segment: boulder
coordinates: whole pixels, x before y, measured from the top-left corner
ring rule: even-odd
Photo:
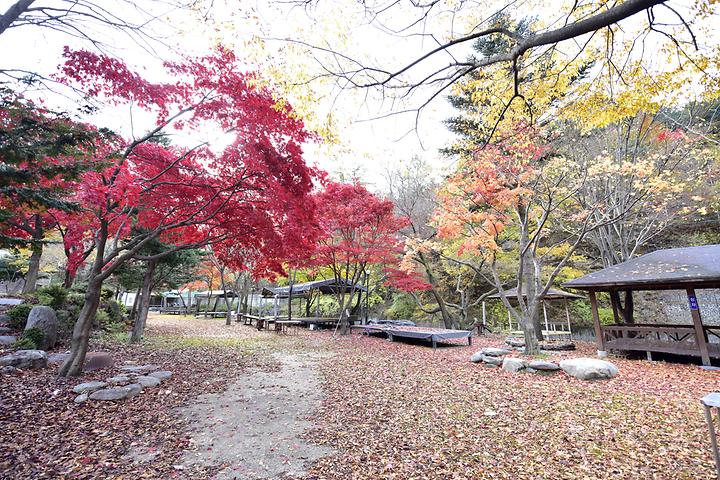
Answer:
[[[152,371],[156,371],[161,367],[157,365],[148,364],[144,365],[126,365],[119,368],[123,371],[130,373],[139,373]]]
[[[162,381],[168,379],[172,376],[172,372],[168,371],[158,371],[150,373],[147,375],[149,376],[155,377]]]
[[[80,394],[86,393],[90,393],[103,388],[107,386],[107,382],[97,381],[90,381],[92,382],[87,382],[79,384],[73,387],[73,392]]]
[[[32,328],[40,329],[44,335],[42,344],[37,346],[46,351],[55,346],[57,339],[58,320],[55,312],[51,307],[39,305],[33,307],[29,313],[27,322],[25,328],[26,331]]]
[[[161,381],[159,378],[152,376],[139,376],[134,379],[139,384],[144,388],[155,387],[160,385]]]
[[[10,354],[0,357],[0,367],[9,366],[21,369],[39,369],[47,366],[47,353],[41,350],[19,350]]]
[[[507,371],[516,373],[524,370],[527,366],[527,362],[522,359],[514,357],[505,357],[502,364],[502,368]]]
[[[8,365],[9,366],[3,366],[0,370],[1,373],[11,375],[17,374],[20,371],[16,368]]]
[[[86,355],[85,363],[83,367],[83,371],[89,372],[103,369],[111,367],[114,365],[114,360],[110,353],[104,352],[91,352]]]
[[[572,351],[576,349],[576,345],[572,342],[568,341],[561,342],[541,342],[540,346],[542,350],[553,351]]]
[[[87,393],[82,393],[84,394],[81,394],[74,399],[74,402],[78,404],[86,402],[88,400],[89,396]]]
[[[573,359],[564,360],[560,362],[560,368],[571,376],[583,380],[608,379],[613,377],[619,373],[618,368],[613,364],[607,361],[590,358],[577,358]]]
[[[131,384],[126,386],[116,387],[98,390],[89,395],[89,399],[94,400],[109,401],[120,400],[132,397],[138,394],[142,391],[142,386],[138,384]]]
[[[484,363],[498,366],[502,365],[503,361],[503,358],[494,356],[483,355],[483,359],[482,359]]]
[[[17,337],[16,336],[8,335],[3,335],[1,336],[0,337],[0,346],[9,346],[13,344],[17,339]]]
[[[123,375],[117,375],[119,376],[114,376],[107,379],[107,383],[114,385],[124,385],[130,383],[130,377]]]
[[[498,357],[500,357],[508,354],[512,351],[502,348],[486,347],[481,350],[482,353],[487,356]]]
[[[2,326],[0,326],[0,334],[4,335],[12,333],[12,329],[8,327]],[[0,320],[0,324],[4,323],[1,318]],[[7,317],[6,315],[2,315],[6,317]],[[9,321],[9,317],[8,317],[8,321]]]
[[[109,353],[103,352],[89,352],[86,356],[83,368],[83,372],[89,372],[111,367],[113,366],[114,362],[113,358]],[[48,360],[49,363],[58,365],[62,364],[69,355],[69,353],[54,353],[49,355]]]
[[[507,344],[510,346],[515,348],[522,347],[524,348],[525,343],[523,339],[521,339],[514,337],[508,337],[505,342]]]
[[[482,352],[483,351],[479,351],[475,353],[470,357],[470,361],[473,363],[478,363],[482,362],[484,356]]]
[[[529,363],[528,367],[535,370],[546,371],[556,371],[560,369],[558,365],[552,362],[541,360],[534,360]]]

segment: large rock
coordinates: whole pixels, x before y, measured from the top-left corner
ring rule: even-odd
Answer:
[[[9,366],[21,369],[39,369],[47,366],[47,353],[41,350],[19,350],[10,354],[0,357],[0,367]]]
[[[9,346],[13,344],[17,339],[17,337],[16,336],[8,335],[3,335],[1,336],[0,337],[0,346]]]
[[[113,366],[114,362],[113,358],[109,353],[103,352],[89,352],[86,356],[83,368],[83,372],[89,372],[111,367]],[[69,353],[54,353],[49,355],[48,362],[52,364],[62,364],[69,355]]]
[[[168,371],[158,371],[150,373],[147,375],[149,376],[155,377],[162,381],[168,379],[172,376],[172,372]]]
[[[89,399],[94,400],[109,401],[120,400],[132,397],[138,394],[142,391],[142,386],[139,384],[131,384],[126,386],[109,388],[98,390],[89,395]]]
[[[483,355],[483,357],[482,361],[487,364],[498,366],[502,365],[502,364],[504,360],[502,357]]]
[[[527,362],[523,359],[512,357],[505,357],[503,360],[502,367],[504,370],[515,373],[524,370],[527,366]]]
[[[481,350],[481,352],[485,355],[495,357],[499,357],[504,356],[512,352],[511,351],[503,348],[486,347]]]
[[[37,346],[44,350],[54,347],[57,341],[58,320],[55,312],[51,307],[38,305],[31,308],[25,328],[26,331],[32,328],[36,328],[43,332],[43,343]]]
[[[134,379],[139,384],[144,388],[155,387],[160,385],[161,381],[159,378],[152,376],[139,376]]]
[[[159,370],[160,366],[151,364],[146,364],[144,365],[126,365],[119,368],[125,372],[132,373],[139,373]]]
[[[607,361],[590,358],[579,358],[560,361],[560,368],[569,375],[582,380],[608,379],[613,377],[619,373],[618,368],[613,364]]]
[[[478,363],[482,362],[484,356],[482,352],[483,351],[479,351],[475,353],[470,357],[470,361],[473,363]]]
[[[535,370],[544,371],[556,371],[560,369],[558,365],[552,362],[541,360],[534,360],[529,363],[528,367]]]
[[[91,381],[89,382],[82,383],[73,387],[73,392],[80,394],[89,393],[96,391],[103,388],[107,386],[107,382],[97,381]]]
[[[117,375],[119,376],[114,376],[107,379],[107,383],[114,385],[124,385],[130,383],[130,377],[125,375]]]

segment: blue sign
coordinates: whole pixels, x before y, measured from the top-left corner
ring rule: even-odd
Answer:
[[[699,308],[697,299],[695,295],[694,294],[688,296],[690,308],[692,310],[698,310]]]

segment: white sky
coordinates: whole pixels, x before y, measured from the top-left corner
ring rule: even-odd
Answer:
[[[248,51],[243,44],[254,36],[281,38],[302,38],[320,46],[328,38],[346,38],[345,43],[337,48],[377,65],[386,65],[389,70],[403,65],[433,47],[428,39],[416,36],[394,35],[368,25],[368,19],[356,0],[326,0],[320,2],[321,8],[309,12],[296,8],[278,7],[270,0],[214,0],[213,5],[213,22],[204,24],[193,14],[181,12],[165,18],[168,24],[180,28],[181,34],[159,24],[155,30],[177,51],[190,55],[204,55],[217,42],[233,47],[240,58],[257,53]],[[311,145],[305,150],[308,163],[317,162],[328,171],[349,173],[357,169],[366,183],[381,189],[383,173],[387,168],[416,155],[425,159],[440,172],[449,163],[438,154],[438,149],[448,144],[453,137],[441,123],[454,112],[441,96],[423,111],[416,129],[414,113],[367,121],[404,106],[380,102],[377,97],[364,98],[364,92],[340,90],[329,85],[316,85],[315,92],[324,97],[317,109],[322,113],[332,110],[338,121],[340,145],[325,146]],[[54,72],[61,59],[63,45],[90,48],[87,44],[45,29],[30,26],[9,30],[0,36],[3,68],[22,68],[48,75]],[[141,73],[154,77],[161,72],[158,58],[150,55],[123,34],[115,31],[100,31],[100,37],[112,45],[112,51]],[[88,120],[130,136],[130,111],[126,108],[112,108]],[[445,11],[430,19],[427,26],[417,25],[415,33],[428,31],[439,25],[463,29],[469,20]],[[515,10],[527,15],[552,18],[558,11],[539,10],[540,0],[517,0]],[[393,15],[382,19],[388,29],[406,25],[412,11],[394,8]],[[281,54],[269,62],[287,62],[290,73],[293,66],[318,68],[312,60],[283,58]],[[135,16],[123,0],[97,0],[103,6],[122,9],[123,15]],[[58,96],[48,95],[47,103],[70,109],[72,105]],[[133,119],[137,132],[152,119],[136,115]],[[420,67],[418,75],[425,69],[450,61],[446,56]],[[461,11],[474,13],[478,22],[483,14],[495,10],[476,8]],[[268,51],[273,52],[287,44],[267,41]],[[426,89],[411,101],[417,106],[429,93]],[[461,59],[467,55],[469,47],[463,46],[455,55]],[[57,0],[36,0],[35,5],[57,4]],[[1,12],[15,1],[0,0]],[[562,3],[566,0],[553,0],[543,4]],[[162,57],[172,55],[160,47]],[[139,1],[143,7],[151,3]],[[674,6],[687,2],[675,1]]]

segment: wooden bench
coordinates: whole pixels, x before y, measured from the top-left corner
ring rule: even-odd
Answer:
[[[291,320],[275,320],[275,329],[276,333],[283,334],[288,334],[292,330],[298,335],[299,328],[303,325],[303,321]]]

